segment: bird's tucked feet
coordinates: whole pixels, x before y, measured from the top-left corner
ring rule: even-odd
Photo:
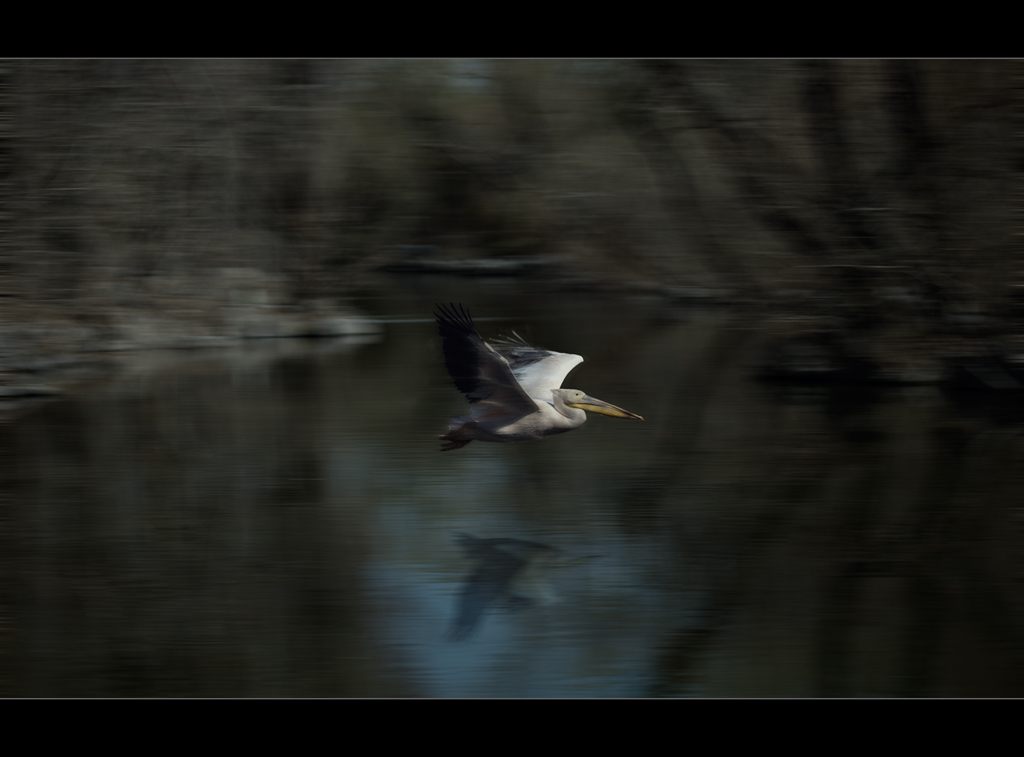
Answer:
[[[475,421],[462,418],[458,418],[453,420],[453,426],[456,421],[464,421],[459,425],[454,427],[450,426],[448,430],[443,434],[438,437],[444,442],[440,451],[448,451],[461,448],[473,441],[472,437],[468,439],[465,438],[476,425]]]

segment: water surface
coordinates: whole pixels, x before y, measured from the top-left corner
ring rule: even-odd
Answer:
[[[136,354],[116,378],[0,426],[0,577],[0,693],[7,696],[459,697],[822,696],[1019,696],[1024,694],[1021,585],[1024,484],[1019,406],[1010,398],[950,398],[930,386],[867,392],[768,386],[750,379],[765,337],[745,316],[587,294],[525,294],[510,283],[399,279],[357,303],[386,324],[382,336],[326,341],[267,341],[241,350]],[[483,444],[440,454],[437,436],[466,405],[445,374],[431,311],[434,300],[466,303],[485,336],[513,329],[535,344],[585,356],[566,384],[644,416],[644,423],[594,416],[579,430],[526,445]],[[458,535],[542,544],[566,564],[519,577],[499,541],[470,555]]]

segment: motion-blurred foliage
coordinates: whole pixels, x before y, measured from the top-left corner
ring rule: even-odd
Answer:
[[[397,249],[420,244],[442,258],[558,254],[600,276],[682,286],[718,287],[748,298],[797,291],[830,294],[822,310],[861,308],[881,293],[1000,308],[1020,279],[1013,243],[1020,228],[1021,63],[1016,61],[898,61],[189,60],[5,61],[0,70],[8,115],[4,135],[8,218],[0,269],[2,294],[45,299],[87,298],[153,275],[197,277],[211,267],[248,266],[287,276],[297,297],[340,293]]]

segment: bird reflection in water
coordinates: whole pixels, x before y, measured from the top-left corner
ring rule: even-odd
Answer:
[[[549,581],[553,569],[581,564],[598,556],[565,558],[560,550],[552,546],[523,540],[498,538],[482,539],[469,534],[457,534],[456,541],[477,564],[474,570],[465,580],[458,604],[457,614],[448,635],[450,640],[459,641],[470,638],[488,609],[515,611],[535,606],[553,604],[559,599]]]

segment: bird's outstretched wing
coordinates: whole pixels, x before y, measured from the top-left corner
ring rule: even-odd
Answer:
[[[538,407],[520,383],[507,360],[485,341],[476,330],[468,311],[460,305],[452,304],[448,306],[438,304],[435,314],[439,332],[443,341],[442,348],[446,367],[458,390],[464,394],[471,404],[479,403],[509,416],[520,416],[535,412]]]
[[[514,375],[527,394],[533,398],[551,401],[551,390],[560,388],[568,373],[576,366],[583,362],[583,358],[578,355],[550,351],[528,345],[519,335],[513,332],[514,338],[505,338],[492,340],[493,348],[507,360]]]

